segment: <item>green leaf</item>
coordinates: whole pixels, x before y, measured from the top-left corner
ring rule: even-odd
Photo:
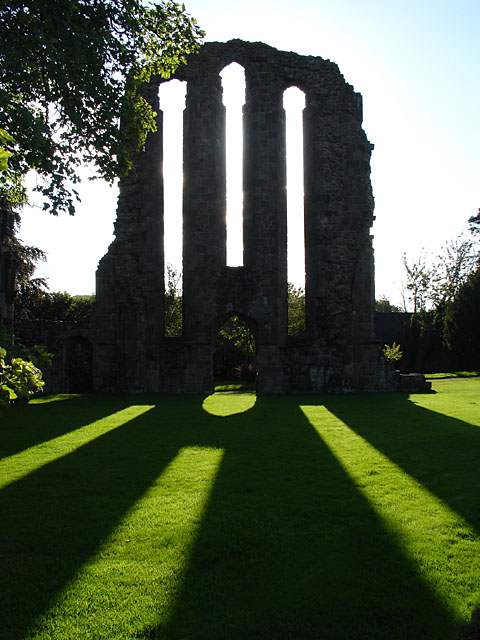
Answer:
[[[5,130],[1,128],[0,129],[0,140],[3,142],[14,142],[14,138]]]

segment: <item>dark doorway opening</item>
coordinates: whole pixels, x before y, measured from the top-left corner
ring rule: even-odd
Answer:
[[[256,325],[251,319],[234,313],[221,320],[215,339],[213,361],[215,390],[255,389],[256,385],[257,371],[255,362],[256,352]]]
[[[88,339],[78,336],[69,339],[67,343],[66,356],[67,384],[67,389],[69,393],[86,393],[91,392],[93,388],[92,379],[92,344]]]

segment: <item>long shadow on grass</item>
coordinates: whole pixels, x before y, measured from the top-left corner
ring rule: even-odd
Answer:
[[[14,405],[7,410],[3,410],[1,416],[0,443],[0,459],[14,454],[25,449],[73,431],[78,428],[103,418],[127,406],[131,403],[129,399],[121,400],[117,397],[109,396],[87,396],[74,397],[55,402],[38,404],[20,404]]]
[[[165,402],[120,427],[101,436],[71,453],[44,466],[0,491],[0,637],[18,640],[25,637],[28,628],[49,606],[55,595],[59,593],[96,551],[128,510],[139,498],[175,456],[179,448],[189,443],[193,426],[189,418],[188,406],[193,402],[198,406],[198,399],[186,398],[179,402]],[[125,401],[117,398],[116,406],[111,398],[108,411],[123,409]],[[70,423],[70,429],[77,423],[79,416]],[[136,398],[131,404],[140,404],[141,400]],[[89,415],[85,419],[90,420],[95,416]]]
[[[451,639],[458,629],[451,616],[419,577],[409,560],[398,549],[378,517],[302,414],[297,399],[259,398],[254,409],[242,415],[214,419],[209,424],[209,444],[223,447],[226,451],[197,539],[174,612],[167,626],[160,625],[137,633],[138,638],[217,640],[313,639],[414,638]]]
[[[142,399],[147,404],[157,403],[156,408],[47,465],[0,491],[0,594],[0,638],[23,639],[27,630],[93,555],[123,517],[183,447],[193,445],[221,447],[225,452],[170,623],[138,632],[137,638],[257,639],[370,638],[453,638],[457,628],[449,613],[417,575],[409,560],[399,551],[380,520],[300,411],[298,398],[260,398],[251,411],[223,419],[203,412],[199,397]],[[111,411],[123,408],[123,400]]]
[[[324,405],[336,416],[352,429],[466,520],[480,534],[480,503],[479,498],[480,476],[480,428],[452,417],[446,416],[414,404],[406,394],[380,394],[371,396],[360,396],[349,398],[325,398]]]
[[[356,398],[325,398],[325,406],[351,429],[358,434],[462,517],[480,534],[480,427],[415,405],[406,394],[382,395],[360,396]],[[462,637],[469,638],[480,638],[480,606],[473,616]]]

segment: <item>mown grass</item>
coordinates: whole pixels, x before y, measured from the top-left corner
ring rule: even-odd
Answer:
[[[476,370],[470,370],[468,371],[455,371],[449,372],[429,373],[425,374],[427,379],[434,379],[455,378],[459,378],[480,377],[480,371]]]
[[[215,385],[214,390],[217,392],[226,391],[255,390],[255,382],[247,382],[238,380],[236,381],[218,381]]]
[[[258,397],[252,394],[218,394],[208,397],[144,397],[88,396],[49,398],[9,409],[0,415],[0,638],[16,639],[233,639],[394,638],[451,639],[479,632],[467,624],[480,601],[480,379],[435,380],[436,395],[381,394],[334,397]]]

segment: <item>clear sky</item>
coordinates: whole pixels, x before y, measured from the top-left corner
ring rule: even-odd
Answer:
[[[424,247],[435,254],[444,242],[456,236],[480,206],[480,2],[476,0],[314,0],[244,0],[240,2],[213,0],[186,0],[186,8],[206,32],[206,41],[226,41],[233,38],[264,42],[278,49],[322,57],[336,62],[345,78],[363,96],[365,132],[375,147],[372,158],[372,174],[376,221],[373,228],[376,266],[376,296],[385,295],[399,305],[402,275],[402,253],[414,259]],[[24,209],[21,236],[25,242],[39,246],[48,252],[48,260],[38,274],[48,276],[51,290],[67,290],[74,294],[93,293],[95,267],[112,240],[117,191],[98,183],[89,183],[81,191],[83,200],[74,218],[52,218],[36,208]]]

